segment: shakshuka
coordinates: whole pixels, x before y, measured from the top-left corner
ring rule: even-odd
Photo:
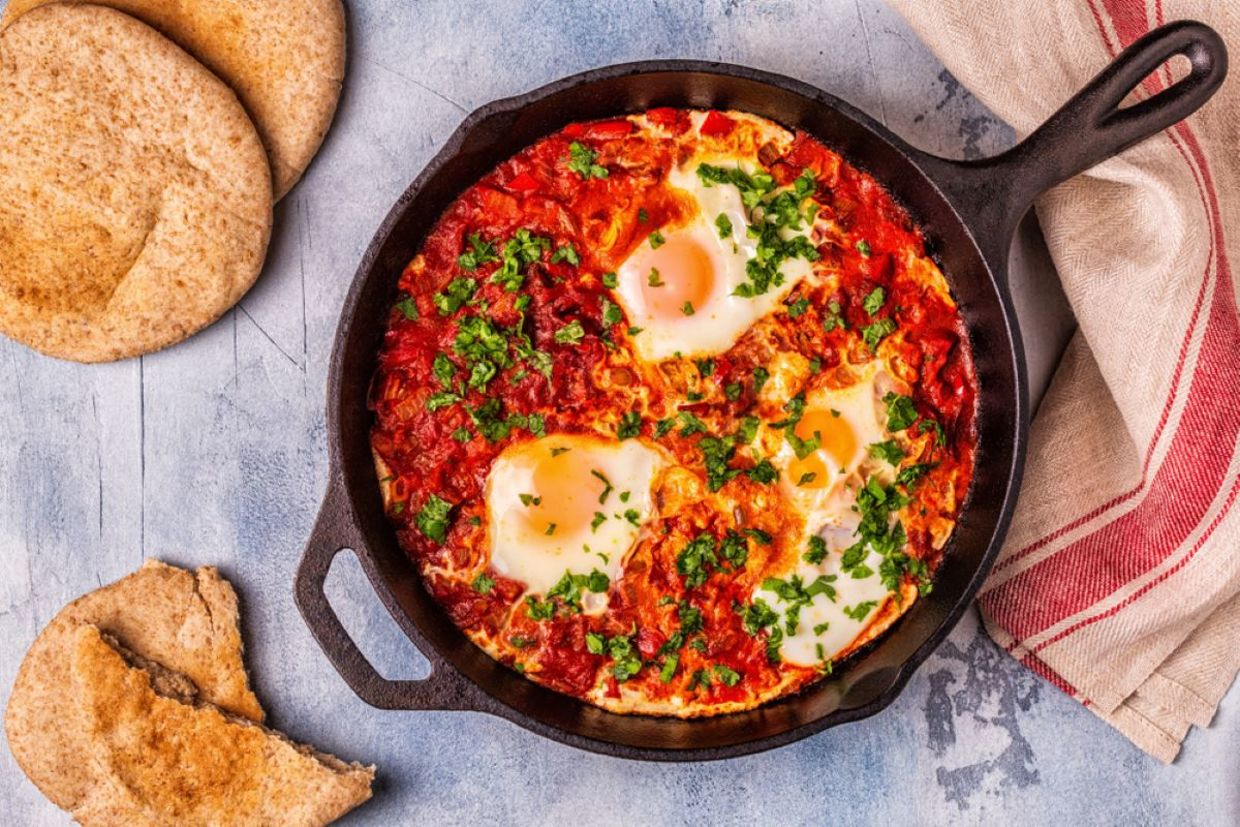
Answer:
[[[974,465],[976,379],[962,318],[920,231],[880,184],[812,137],[743,112],[652,109],[636,116],[574,124],[526,148],[466,190],[443,214],[401,277],[371,393],[373,450],[387,513],[430,593],[477,646],[531,680],[611,711],[691,717],[748,709],[816,682],[891,625],[928,590],[968,491]]]

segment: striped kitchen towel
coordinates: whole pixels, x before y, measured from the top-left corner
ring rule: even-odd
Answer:
[[[1023,492],[1005,547],[979,599],[988,631],[1000,646],[1113,725],[1142,749],[1168,763],[1174,759],[1191,724],[1206,727],[1240,667],[1240,508],[1233,507],[1240,487],[1240,333],[1237,321],[1237,280],[1229,259],[1228,242],[1240,237],[1240,72],[1233,72],[1214,99],[1191,119],[1046,194],[1035,205],[1049,248],[1080,325],[1033,424]],[[958,79],[1023,136],[1039,124],[1126,46],[1166,20],[1195,18],[1214,26],[1240,55],[1240,3],[1199,0],[1062,0],[1053,3],[998,0],[892,0],[894,4]],[[1167,68],[1147,81],[1142,95],[1153,94],[1173,81]]]

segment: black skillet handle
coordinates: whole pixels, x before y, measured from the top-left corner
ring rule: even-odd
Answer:
[[[362,541],[349,512],[343,484],[334,478],[330,486],[295,577],[295,601],[307,625],[332,664],[351,689],[362,699],[373,706],[384,709],[421,710],[479,710],[475,692],[454,669],[423,649],[432,665],[432,674],[424,680],[388,680],[380,675],[357,647],[327,599],[324,587],[333,559],[341,551]]]
[[[1017,224],[1037,195],[1179,122],[1205,104],[1222,83],[1227,73],[1228,57],[1223,39],[1211,28],[1196,21],[1179,21],[1160,27],[1135,42],[1021,143],[1000,155],[977,162],[965,163],[935,159],[925,166],[970,223],[993,263],[1006,266],[1007,249]],[[1120,109],[1121,102],[1165,62],[1180,54],[1191,62],[1191,72],[1178,82],[1135,104]]]

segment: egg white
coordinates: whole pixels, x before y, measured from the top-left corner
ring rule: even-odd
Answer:
[[[501,575],[523,583],[528,593],[545,594],[568,572],[585,575],[595,570],[605,573],[613,583],[621,576],[625,556],[634,545],[653,508],[651,488],[656,473],[663,463],[661,455],[638,439],[615,442],[592,437],[557,434],[509,447],[494,461],[485,488],[492,567]],[[536,496],[535,474],[540,465],[553,474],[569,470],[594,469],[613,487],[604,497],[606,483],[592,475],[577,474],[584,482],[554,499],[543,493],[537,506],[522,500],[521,495]],[[560,527],[551,534],[530,531],[530,508],[540,509],[540,517],[555,523],[557,513],[601,513],[607,518],[593,529],[588,523],[573,530]],[[602,612],[606,606],[606,595],[582,595],[586,613]],[[634,522],[623,516],[629,510],[637,513]]]
[[[708,299],[692,309],[692,315],[683,314],[671,319],[654,313],[648,305],[644,293],[652,269],[659,269],[660,251],[645,240],[618,268],[616,295],[632,325],[642,329],[633,339],[638,356],[652,362],[678,357],[706,356],[727,351],[755,322],[774,311],[797,283],[811,274],[811,262],[800,258],[787,259],[780,266],[783,282],[760,295],[746,298],[733,293],[748,280],[745,263],[756,256],[757,240],[748,236],[746,213],[738,188],[727,184],[705,185],[695,172],[703,158],[695,158],[670,173],[666,183],[691,197],[699,209],[687,225],[660,231],[669,242],[677,235],[689,235],[708,255],[716,278]],[[722,214],[731,223],[731,232],[722,238],[715,222]],[[781,230],[786,238],[809,234],[810,228],[804,225],[800,231]],[[735,159],[708,159],[711,164],[736,166]]]
[[[820,488],[799,487],[789,470],[797,461],[794,449],[777,431],[774,435],[781,443],[771,461],[781,472],[781,485],[796,509],[805,519],[804,541],[798,550],[796,565],[778,578],[787,579],[796,574],[807,586],[821,575],[834,578],[835,599],[819,593],[801,611],[795,633],[784,635],[779,648],[782,659],[792,664],[811,666],[840,654],[861,634],[890,594],[878,574],[883,557],[871,550],[861,566],[846,574],[840,569],[843,551],[857,542],[858,513],[854,509],[856,493],[871,476],[885,485],[893,481],[897,470],[886,461],[869,455],[869,445],[897,438],[886,428],[886,407],[881,398],[890,391],[907,390],[876,361],[859,367],[856,383],[840,389],[819,388],[807,394],[805,411],[839,411],[839,420],[847,424],[855,439],[855,448],[843,464],[821,447],[817,452],[830,477],[827,485]],[[822,562],[814,565],[802,559],[813,534],[825,539],[828,554]],[[788,605],[775,592],[758,587],[751,598],[763,600],[780,615],[781,630]],[[843,611],[873,600],[876,606],[858,620]],[[813,631],[825,623],[821,632]]]

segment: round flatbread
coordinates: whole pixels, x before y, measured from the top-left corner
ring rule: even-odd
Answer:
[[[37,637],[21,664],[5,713],[5,727],[11,752],[22,770],[52,802],[69,811],[79,807],[97,783],[95,767],[81,758],[86,752],[86,722],[82,720],[71,671],[74,636],[82,626],[96,626],[114,636],[128,649],[189,678],[203,699],[229,712],[253,721],[262,721],[264,712],[250,689],[244,665],[236,596],[231,586],[210,567],[191,572],[150,560],[138,571],[113,584],[87,594],[65,607]]]
[[[314,156],[334,116],[344,74],[346,49],[345,14],[341,0],[202,0],[172,3],[166,0],[109,0],[104,4],[125,12],[151,25],[200,60],[234,89],[256,124],[269,153],[276,200],[282,197],[298,180]],[[7,24],[30,9],[53,0],[11,0],[0,25]]]
[[[261,270],[271,229],[272,201],[268,164],[259,136],[233,92],[193,58],[150,27],[125,14],[99,6],[55,4],[32,10],[0,33],[0,332],[52,356],[86,362],[110,361],[152,351],[182,340],[218,318],[245,294]]]

